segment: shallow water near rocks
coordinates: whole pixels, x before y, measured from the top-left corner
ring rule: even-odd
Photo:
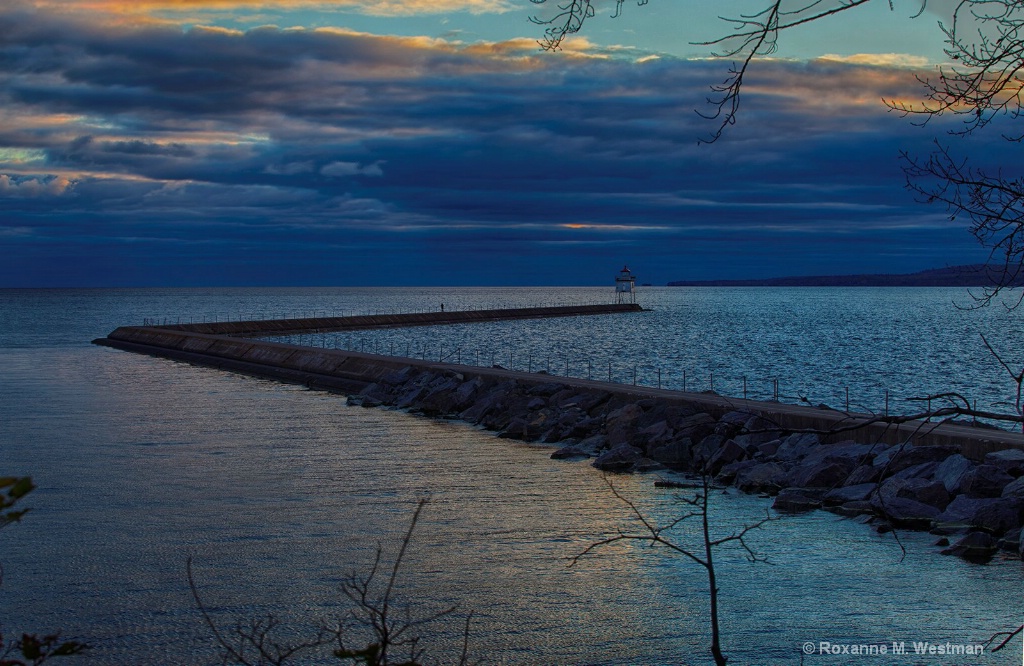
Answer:
[[[127,319],[127,313],[234,302],[245,294],[142,290],[121,292],[2,293],[0,412],[0,473],[33,475],[39,487],[27,500],[33,512],[0,534],[2,623],[6,631],[62,629],[95,645],[83,664],[216,663],[214,647],[188,591],[184,561],[192,556],[197,582],[214,618],[228,627],[241,618],[275,614],[295,633],[344,611],[337,587],[344,575],[367,567],[379,542],[392,554],[419,499],[430,496],[400,580],[400,596],[429,611],[455,604],[472,615],[470,650],[487,663],[709,664],[705,572],[690,561],[636,543],[611,546],[569,568],[566,561],[598,538],[635,527],[627,507],[613,497],[600,474],[584,462],[550,461],[551,449],[504,440],[460,423],[434,421],[398,412],[345,406],[345,397],[87,345]],[[803,643],[891,645],[892,641],[969,644],[1024,620],[1024,564],[1005,559],[981,566],[938,555],[932,535],[902,532],[905,557],[891,535],[877,535],[865,526],[821,512],[775,521],[753,535],[750,543],[772,563],[751,564],[738,549],[722,549],[719,560],[724,649],[736,664],[800,663]],[[673,490],[653,488],[653,476],[615,476],[615,487],[648,513],[666,520],[680,510]],[[714,495],[713,520],[722,534],[762,517],[770,501],[731,492]],[[428,650],[442,664],[459,645],[459,618],[432,629]],[[857,663],[964,663],[964,658],[857,657]],[[965,662],[1014,665],[1021,660],[1020,639],[1008,649]],[[851,663],[842,656],[813,654],[804,663]],[[695,545],[687,526],[677,538]],[[320,297],[297,290],[287,298]]]

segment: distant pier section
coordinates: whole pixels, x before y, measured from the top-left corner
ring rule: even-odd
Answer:
[[[330,332],[338,332],[487,322],[494,321],[600,315],[644,311],[641,306],[634,303],[599,304],[501,309],[441,311],[397,314],[379,314],[355,316],[303,318],[178,324],[155,326],[150,328],[213,335],[222,335],[234,337],[261,337]]]

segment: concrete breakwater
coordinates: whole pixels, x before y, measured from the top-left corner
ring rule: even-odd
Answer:
[[[492,368],[482,368],[277,343],[163,327],[121,327],[97,343],[346,393],[353,404],[396,407],[435,417],[460,419],[497,432],[498,436],[553,444],[558,458],[591,458],[595,467],[618,472],[667,470],[708,473],[745,491],[773,494],[778,510],[794,511],[827,508],[846,515],[870,517],[882,526],[911,527],[965,535],[950,551],[970,557],[988,557],[999,546],[1022,554],[1020,528],[1024,520],[1024,437],[1018,434],[949,424],[888,424],[834,411],[671,391]]]
[[[420,326],[448,325],[462,323],[478,323],[492,321],[642,312],[644,308],[634,303],[619,303],[504,309],[438,311],[414,313],[379,314],[341,317],[324,317],[174,324],[154,327],[170,330],[242,337],[252,337],[366,330]]]
[[[594,382],[583,384],[546,376],[522,378],[518,373],[470,376],[452,369],[408,366],[386,375],[349,398],[349,403],[366,407],[389,406],[435,417],[457,418],[497,432],[498,436],[559,445],[552,457],[562,459],[591,459],[594,466],[610,472],[678,471],[690,474],[710,474],[718,483],[731,484],[744,491],[775,495],[774,509],[793,513],[822,508],[850,517],[859,516],[875,521],[882,531],[894,528],[927,529],[941,535],[959,535],[959,540],[942,552],[980,560],[989,559],[1000,547],[1024,559],[1021,527],[1024,523],[1024,449],[1008,448],[987,453],[972,461],[957,446],[929,444],[911,437],[895,444],[847,439],[839,432],[791,432],[768,412],[757,412],[752,404],[736,405],[698,400],[670,399],[643,390],[634,392]]]

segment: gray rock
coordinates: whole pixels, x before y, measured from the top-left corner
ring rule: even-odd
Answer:
[[[428,388],[421,386],[413,386],[405,391],[399,398],[395,404],[400,409],[406,409],[414,405],[418,404],[421,398],[428,393]]]
[[[939,512],[937,508],[911,499],[897,496],[889,499],[880,505],[880,512],[887,517],[893,526],[914,529],[927,529]]]
[[[644,438],[640,434],[636,425],[643,412],[642,408],[635,404],[628,404],[609,413],[606,423],[606,434],[613,446],[624,443],[634,445],[642,443]]]
[[[975,527],[989,532],[995,535],[1002,535],[1011,530],[1021,527],[1024,522],[1024,502],[1015,498],[999,498],[994,503],[983,506],[976,513],[974,517]]]
[[[926,462],[908,467],[892,475],[895,477],[907,479],[916,479],[914,478],[928,479],[932,478],[935,471],[938,467],[940,463],[934,462]]]
[[[688,438],[680,438],[659,446],[654,447],[650,452],[650,457],[655,460],[669,467],[676,469],[688,469],[692,462],[690,450],[692,443]]]
[[[581,440],[577,445],[578,447],[594,456],[595,456],[601,451],[608,449],[609,447],[607,439],[603,434],[598,434]]]
[[[959,495],[935,518],[933,531],[940,533],[950,533],[965,529],[981,529],[994,534],[1001,534],[1021,526],[1024,515],[1024,503],[1014,498],[972,498],[965,495]]]
[[[1024,475],[1024,450],[1018,449],[1004,449],[1004,450],[988,453],[984,459],[984,464],[997,467],[1014,477],[1019,477]]]
[[[803,460],[802,465],[810,465],[820,463],[838,463],[851,470],[863,464],[870,464],[878,447],[867,444],[859,444],[848,441],[831,444],[823,444],[813,448]]]
[[[1017,528],[1007,532],[998,542],[999,549],[1002,550],[1017,554],[1020,548],[1021,528]]]
[[[598,456],[591,465],[604,471],[621,472],[627,472],[632,470],[638,461],[644,458],[643,453],[640,449],[629,445],[620,445],[612,448]]]
[[[690,438],[692,441],[699,442],[712,433],[715,424],[715,420],[711,415],[704,413],[698,413],[680,419],[674,428],[678,436]]]
[[[1004,487],[1000,497],[1016,497],[1024,499],[1024,475]]]
[[[562,460],[570,460],[587,459],[591,457],[590,453],[579,446],[574,444],[563,447],[552,453],[550,457],[553,459]]]
[[[751,432],[747,431],[734,437],[734,441],[749,452],[752,453],[758,449],[762,444],[779,440],[778,432],[772,431],[765,431]]]
[[[743,459],[746,455],[746,450],[731,439],[723,442],[716,452],[708,459],[707,468],[712,474],[717,474],[725,465],[733,463]]]
[[[906,484],[896,492],[898,497],[905,497],[935,507],[941,512],[949,503],[951,499],[942,482],[915,477],[906,480]]]
[[[776,439],[757,445],[754,456],[761,460],[775,456],[781,443],[781,439]]]
[[[415,368],[412,366],[404,366],[403,368],[389,373],[384,376],[381,381],[384,383],[394,386],[404,383],[412,378],[415,374]]]
[[[452,397],[452,411],[462,412],[473,404],[477,396],[484,385],[484,381],[478,377],[469,381],[462,383],[455,391]]]
[[[834,488],[824,495],[823,502],[828,505],[841,505],[851,502],[867,500],[875,490],[877,486],[873,483],[865,483],[856,485]]]
[[[813,510],[821,507],[822,503],[820,499],[815,497],[808,493],[802,488],[785,488],[779,492],[775,499],[772,508],[779,512],[792,513],[799,513]]]
[[[961,491],[970,497],[983,498],[1000,497],[1004,488],[1015,479],[997,466],[984,464],[976,467],[965,474],[961,482]]]
[[[692,450],[694,465],[699,469],[704,469],[713,457],[727,440],[722,435],[716,434],[712,434],[707,436],[696,445]]]
[[[846,484],[851,486],[869,483],[875,484],[879,479],[881,474],[880,469],[871,465],[861,465],[852,471],[846,480]]]
[[[936,469],[933,478],[943,483],[947,491],[951,494],[959,494],[962,480],[965,474],[974,467],[975,464],[957,452],[943,460]]]
[[[894,445],[879,454],[875,457],[873,465],[883,469],[883,477],[893,475],[905,469],[922,463],[933,462],[940,463],[951,455],[957,452],[954,448],[942,446],[915,446],[911,444]]]
[[[735,462],[723,466],[716,477],[716,480],[723,483],[731,483],[739,472],[760,463],[756,461],[748,459]]]
[[[809,466],[803,464],[792,471],[791,476],[792,481],[795,486],[804,487],[833,488],[841,486],[849,475],[850,469],[844,465],[834,462],[820,462]]]
[[[874,513],[869,501],[859,500],[847,502],[829,509],[835,513],[848,517],[866,516]]]
[[[633,471],[640,473],[666,470],[666,466],[659,462],[646,457],[643,457],[634,464]]]
[[[661,443],[672,437],[673,433],[666,420],[662,419],[640,430],[640,434],[645,436],[649,442],[656,442]]]
[[[816,447],[820,445],[820,441],[818,435],[813,433],[795,433],[782,440],[775,454],[776,459],[787,461],[793,461],[801,459],[807,456]]]
[[[982,563],[990,560],[997,550],[997,541],[993,536],[984,532],[976,531],[967,534],[956,543],[940,552],[944,555],[955,555],[969,561]]]
[[[536,410],[544,407],[547,405],[547,401],[543,398],[538,396],[531,399],[527,404],[527,409],[532,410]]]
[[[573,393],[559,402],[559,406],[563,408],[573,407],[574,406],[593,416],[592,411],[610,399],[610,394],[605,392],[586,392],[582,393]]]
[[[773,462],[758,464],[738,472],[735,479],[735,486],[747,492],[766,492],[774,494],[787,484],[789,474],[787,470],[782,464]]]

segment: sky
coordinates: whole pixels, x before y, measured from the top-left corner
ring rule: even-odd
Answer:
[[[973,135],[966,144],[946,135],[941,121],[922,128],[888,111],[881,99],[919,100],[918,75],[931,75],[944,60],[939,22],[954,0],[931,0],[922,14],[919,0],[882,0],[783,35],[778,52],[750,67],[738,121],[716,143],[700,143],[715,127],[701,117],[711,85],[725,78],[730,63],[700,44],[732,30],[722,19],[758,9],[765,0],[650,0],[644,7],[627,1],[619,18],[609,16],[610,2],[557,54],[538,49],[543,29],[529,20],[552,8],[517,0],[3,0],[0,11],[0,287],[522,285],[604,285],[627,263],[641,282],[880,272],[899,273],[983,261],[986,255],[962,222],[906,191],[899,151],[924,156],[938,139],[981,165],[1007,163],[1009,146],[997,136]]]

